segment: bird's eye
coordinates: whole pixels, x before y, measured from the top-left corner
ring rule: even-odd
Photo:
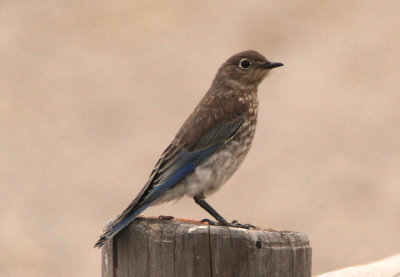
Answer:
[[[251,67],[251,63],[250,60],[246,59],[242,59],[241,61],[240,59],[239,66],[239,67],[243,69],[247,69]]]

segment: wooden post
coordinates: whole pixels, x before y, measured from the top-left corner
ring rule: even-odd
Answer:
[[[102,247],[102,277],[125,277],[137,276],[144,277],[148,276],[165,277],[173,276],[177,277],[202,276],[206,277],[227,276],[246,276],[311,277],[311,248],[307,236],[303,233],[287,231],[255,230],[249,230],[216,226],[210,226],[195,222],[142,218],[136,220],[112,240]]]

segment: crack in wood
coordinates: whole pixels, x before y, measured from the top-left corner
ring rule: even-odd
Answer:
[[[199,277],[264,276],[311,277],[311,249],[308,238],[302,233],[286,231],[247,230],[218,226],[210,226],[192,222],[184,222],[176,220],[166,220],[142,218],[134,221],[127,229],[105,245],[102,253],[103,277],[154,276],[173,277],[188,276]]]

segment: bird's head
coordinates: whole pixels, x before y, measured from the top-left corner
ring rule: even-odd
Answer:
[[[218,72],[216,77],[216,81],[227,81],[231,83],[236,83],[237,85],[248,86],[258,86],[259,84],[265,77],[271,69],[282,66],[284,65],[281,63],[271,62],[267,60],[264,56],[257,52],[252,50],[248,50],[236,54],[228,59],[221,67]]]

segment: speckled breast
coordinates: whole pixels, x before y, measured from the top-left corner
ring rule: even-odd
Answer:
[[[221,147],[213,154],[196,167],[193,173],[188,175],[163,194],[157,202],[157,204],[170,201],[177,200],[185,195],[192,197],[195,196],[206,196],[216,191],[229,179],[242,163],[251,147],[256,128],[258,108],[258,102],[256,97],[250,100],[246,97],[249,102],[249,109],[245,120],[233,139],[229,141]]]
[[[244,122],[233,139],[228,142],[224,145],[200,165],[196,168],[194,172],[181,181],[184,188],[184,194],[191,196],[202,195],[207,195],[216,191],[229,179],[242,163],[251,147],[256,128],[258,107],[258,102],[256,96],[249,104],[249,111]]]

